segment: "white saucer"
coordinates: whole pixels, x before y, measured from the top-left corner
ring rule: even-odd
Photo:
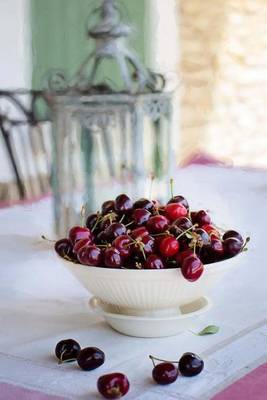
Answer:
[[[207,297],[203,297],[189,304],[184,305],[177,309],[176,315],[168,316],[139,316],[127,315],[116,312],[116,307],[103,302],[98,297],[92,297],[89,302],[89,306],[96,314],[101,315],[112,328],[121,333],[130,336],[147,338],[172,336],[191,328],[193,324],[199,316],[206,312],[211,308],[212,304],[211,300]]]

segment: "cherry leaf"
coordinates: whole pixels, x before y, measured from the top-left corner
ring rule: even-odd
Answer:
[[[200,336],[212,334],[216,334],[219,330],[220,328],[218,326],[214,325],[209,325],[207,326],[202,330],[198,333],[196,334]]]

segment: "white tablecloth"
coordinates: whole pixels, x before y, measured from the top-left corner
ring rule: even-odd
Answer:
[[[200,337],[187,332],[174,337],[159,339],[142,339],[123,336],[110,329],[100,318],[90,313],[87,306],[89,295],[64,268],[51,249],[51,245],[40,238],[42,233],[52,238],[52,215],[50,199],[31,205],[19,206],[0,210],[0,301],[0,380],[72,399],[99,399],[96,389],[96,380],[102,374],[114,371],[126,372],[131,384],[128,399],[156,400],[178,399],[187,400],[209,398],[220,389],[266,360],[267,338],[267,267],[266,244],[267,196],[267,172],[250,172],[212,167],[190,167],[178,172],[176,179],[176,192],[185,195],[193,206],[209,209],[218,225],[234,228],[252,237],[248,252],[242,256],[241,266],[232,274],[228,275],[212,295],[214,307],[195,323],[195,332],[209,324],[221,326],[217,335]],[[205,370],[197,377],[190,379],[179,377],[177,382],[167,387],[162,387],[153,383],[151,379],[152,364],[148,358],[149,354],[168,359],[177,359],[186,351],[192,351],[202,355],[205,361]],[[91,372],[83,372],[74,364],[58,366],[53,355],[55,344],[63,338],[75,338],[84,346],[98,346],[106,353],[106,363],[100,368]]]

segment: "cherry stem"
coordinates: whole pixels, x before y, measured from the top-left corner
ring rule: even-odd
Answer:
[[[45,240],[49,242],[56,243],[56,240],[52,240],[47,238],[43,235],[41,235],[41,237],[44,241]]]
[[[129,223],[124,226],[127,227],[133,224],[135,222],[133,221]]]
[[[154,360],[162,362],[166,362],[175,364],[179,364],[179,361],[175,360],[177,361],[170,361],[168,360],[160,359],[151,355],[149,355],[149,357],[152,361],[155,367],[155,363]]]
[[[171,233],[168,231],[165,232],[156,234],[151,234],[151,236],[155,237],[168,235]]]
[[[171,198],[175,197],[174,196],[173,187],[174,181],[172,177],[170,180],[170,184]]]
[[[245,241],[241,249],[241,251],[245,251],[246,246],[249,241],[250,241],[250,237],[247,237],[245,240]]]
[[[184,231],[176,237],[176,241],[177,240],[185,234],[195,228],[198,224],[196,224],[186,230]]]
[[[85,216],[86,210],[85,205],[82,205],[80,212],[81,220],[81,226],[83,226],[84,228],[85,224]]]
[[[122,223],[123,220],[125,216],[125,215],[124,213],[119,221],[119,223]],[[127,225],[126,224],[126,226],[127,226]]]
[[[93,233],[98,224],[101,220],[102,218],[100,214],[97,216],[97,217],[96,221],[92,229],[92,231]]]
[[[149,200],[151,200],[152,196],[153,183],[154,183],[155,176],[152,172],[150,180],[149,196]]]

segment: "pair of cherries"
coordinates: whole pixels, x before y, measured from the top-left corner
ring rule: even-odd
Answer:
[[[179,361],[165,361],[152,356],[149,356],[153,363],[154,367],[152,371],[152,376],[155,382],[162,385],[170,384],[176,381],[179,375],[180,374],[187,377],[197,376],[204,369],[204,361],[194,353],[188,352],[183,354]],[[82,349],[79,343],[72,339],[67,339],[65,340],[61,340],[56,346],[55,353],[60,363],[74,361],[76,360],[81,369],[88,371],[93,370],[101,366],[105,361],[105,355],[103,351],[95,347],[89,347]],[[116,372],[100,376],[97,382],[97,389],[102,396],[108,399],[117,399],[125,395],[129,391],[130,385],[129,381],[125,374]],[[154,361],[160,361],[160,363],[156,365]]]

